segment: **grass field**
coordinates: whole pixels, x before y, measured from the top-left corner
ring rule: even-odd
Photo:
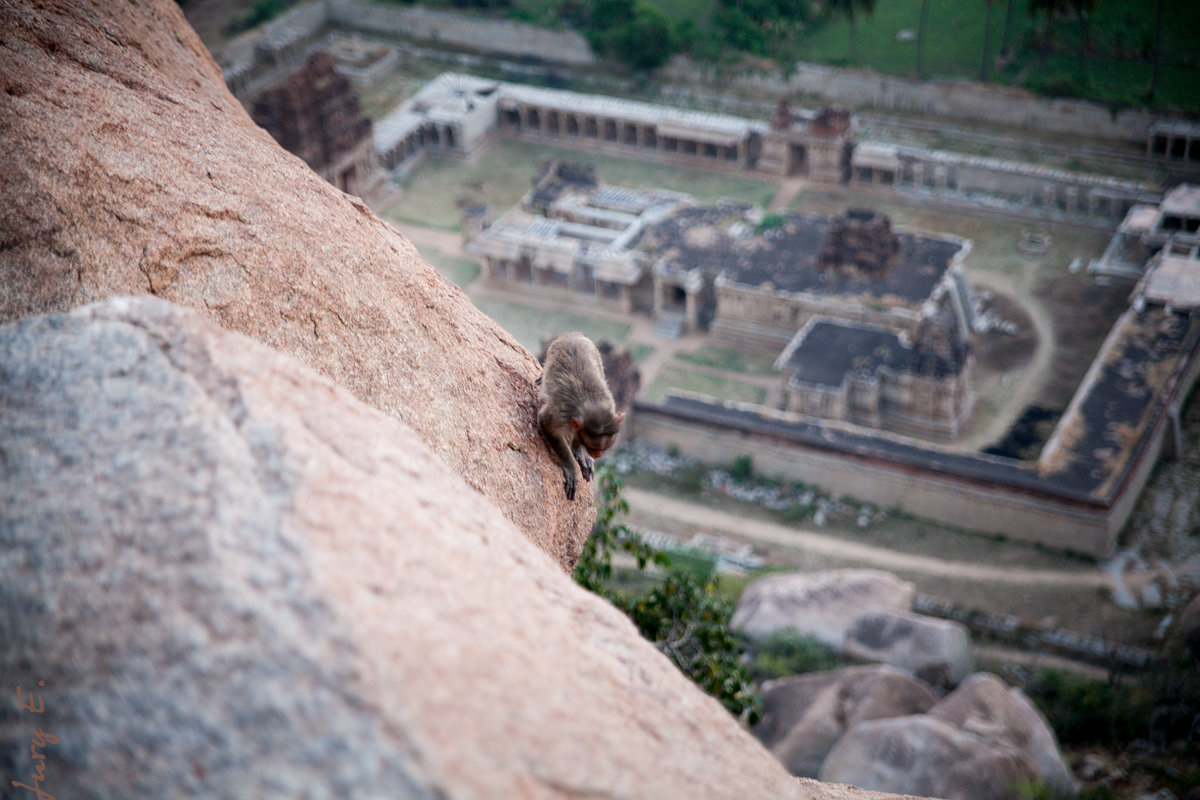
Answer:
[[[763,388],[732,379],[728,379],[691,369],[672,361],[661,368],[652,384],[643,390],[640,397],[648,402],[659,402],[665,397],[669,390],[674,389],[708,395],[721,400],[762,404],[767,393]]]
[[[752,375],[767,376],[774,376],[776,372],[773,367],[775,356],[758,352],[715,346],[706,346],[694,352],[678,352],[675,356],[678,360],[722,370]]]
[[[478,277],[481,271],[478,261],[445,254],[433,248],[426,247],[421,249],[421,254],[428,262],[460,288],[464,288]]]
[[[481,203],[490,207],[497,216],[518,203],[546,161],[558,158],[595,165],[598,178],[605,183],[638,188],[659,188],[688,193],[704,203],[726,198],[767,205],[778,187],[771,182],[698,170],[652,164],[581,151],[524,142],[501,141],[492,146],[473,163],[431,158],[406,180],[402,195],[383,210],[383,216],[432,227],[458,230],[460,209],[470,204]]]
[[[535,305],[509,301],[502,301],[487,297],[480,296],[471,298],[476,306],[513,335],[522,345],[535,354],[540,351],[542,338],[567,331],[578,330],[595,339],[606,339],[622,346],[626,346],[630,328],[628,324],[586,314],[578,311],[545,309]]]

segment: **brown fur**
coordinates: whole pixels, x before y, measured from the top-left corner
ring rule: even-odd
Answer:
[[[556,338],[548,347],[542,376],[538,380],[541,404],[538,416],[539,425],[552,453],[556,456],[564,476],[564,488],[568,499],[574,499],[577,480],[574,462],[578,463],[583,479],[590,481],[594,474],[594,463],[612,444],[625,415],[617,412],[606,379],[600,354],[594,344],[582,333],[569,333]]]

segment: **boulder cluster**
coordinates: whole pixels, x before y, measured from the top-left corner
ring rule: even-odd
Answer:
[[[974,672],[966,629],[958,623],[912,614],[913,585],[877,570],[834,570],[815,573],[784,573],[766,576],[746,588],[735,612],[732,625],[758,641],[785,630],[808,636],[855,660],[874,663],[774,680],[763,686],[764,713],[754,733],[792,774],[882,791],[927,796],[999,800],[1017,796],[1020,786],[1044,783],[1063,796],[1077,789],[1050,726],[1024,694],[991,674]]]

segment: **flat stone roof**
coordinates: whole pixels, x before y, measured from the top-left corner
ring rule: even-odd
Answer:
[[[1141,311],[1130,309],[1117,321],[1057,429],[1052,441],[1044,451],[1040,466],[1044,478],[1053,484],[1082,488],[1101,498],[1110,494],[1143,446],[1143,436],[1161,413],[1175,388],[1173,384],[1189,360],[1196,357],[1200,338],[1200,314],[1169,313],[1161,307],[1148,307]]]
[[[793,384],[814,384],[829,387],[840,387],[851,372],[864,376],[873,376],[879,368],[886,367],[899,371],[905,369],[911,362],[913,351],[901,341],[896,333],[875,327],[853,326],[831,320],[815,320],[800,331],[781,358],[780,371],[792,373],[789,382]]]
[[[1164,197],[1160,205],[1161,214],[1193,218],[1200,218],[1200,185],[1180,184],[1168,192]]]
[[[502,84],[504,106],[521,103],[583,115],[591,115],[663,127],[664,135],[673,135],[670,131],[685,132],[689,138],[695,138],[697,133],[707,133],[716,141],[732,143],[753,132],[764,132],[768,126],[748,119],[725,114],[695,111],[613,97],[537,87],[513,83]]]
[[[1148,301],[1170,306],[1175,309],[1200,309],[1200,260],[1186,256],[1164,254],[1154,261],[1154,265],[1143,281],[1142,293]]]
[[[725,283],[785,292],[827,296],[864,297],[870,302],[884,301],[915,308],[926,300],[943,276],[957,253],[966,245],[963,241],[901,232],[896,234],[900,243],[899,256],[883,278],[875,280],[816,269],[816,261],[832,226],[831,219],[797,214],[787,214],[782,225],[756,234],[754,223],[746,219],[746,207],[731,205],[682,208],[665,220],[648,228],[639,245],[660,262],[657,268],[669,274],[684,274],[698,267],[722,274]]]

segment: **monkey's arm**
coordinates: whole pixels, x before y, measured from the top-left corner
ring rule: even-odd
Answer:
[[[592,481],[594,474],[594,466],[595,460],[585,450],[582,444],[577,442],[572,450],[573,456],[579,465],[582,477],[588,481]]]
[[[569,500],[574,500],[577,481],[572,450],[568,439],[558,430],[559,426],[550,423],[547,415],[539,414],[539,425],[550,449],[558,461],[564,477],[564,487],[566,495]]]

